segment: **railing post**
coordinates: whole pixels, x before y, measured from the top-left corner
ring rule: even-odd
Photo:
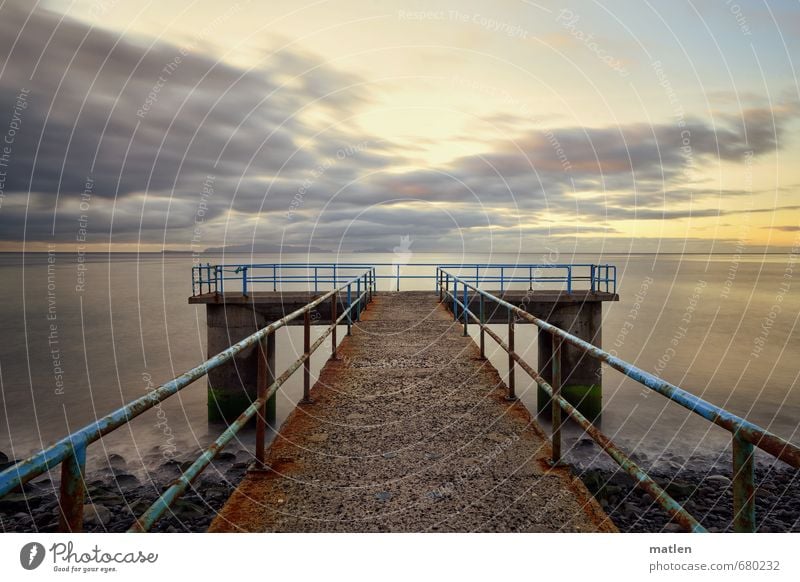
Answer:
[[[438,289],[439,293],[439,302],[442,303],[443,301],[443,283],[442,270],[437,267],[436,273]]]
[[[508,376],[508,391],[506,399],[510,401],[516,401],[515,384],[515,361],[512,354],[515,350],[515,328],[514,315],[511,309],[508,309],[508,344],[509,348],[508,361],[508,367],[509,371]]]
[[[468,337],[468,323],[469,319],[468,298],[468,287],[465,281],[463,292],[463,335]]]
[[[247,282],[247,272],[248,268],[249,267],[246,266],[242,267],[242,290],[243,296],[247,297],[248,293]]]
[[[336,321],[338,317],[338,291],[335,291],[332,297],[331,314],[331,318],[332,330],[331,334],[332,338],[331,347],[331,359],[336,360],[337,358],[337,328]]]
[[[479,312],[480,330],[480,355],[481,359],[485,359],[485,329],[484,331],[485,323],[485,300],[483,294],[479,294],[480,300]]]
[[[268,389],[275,382],[275,332],[270,332],[258,344],[257,394],[259,399],[265,395]],[[255,455],[257,468],[264,468],[266,443],[266,426],[275,427],[275,394],[262,404],[262,408],[256,416],[256,448]]]
[[[572,294],[572,267],[568,265],[567,270],[567,290],[568,294]]]
[[[361,303],[361,278],[357,278],[356,300],[356,304],[355,313],[356,311],[355,321],[360,321]]]
[[[310,311],[306,310],[304,314],[304,354],[306,358],[303,365],[303,385],[304,389],[302,402],[305,404],[313,403],[310,394],[310,340]]]
[[[552,337],[551,383],[552,381],[553,396],[551,400],[552,434],[552,461],[553,465],[559,464],[561,460],[561,430],[562,426],[561,415],[561,408],[559,401],[562,381],[561,380],[561,338],[553,333]]]
[[[364,300],[364,304],[363,308],[365,311],[368,307],[369,299],[369,293],[368,276],[366,272],[364,275],[364,291],[366,295]]]
[[[83,513],[85,494],[85,484],[84,480],[86,457],[86,446],[82,444],[76,446],[72,444],[72,453],[63,460],[61,466],[61,478],[59,503],[60,508],[59,531],[63,533],[78,533],[82,531],[83,523]]]
[[[274,263],[272,267],[273,273],[273,291],[277,291],[277,268],[275,264]]]
[[[332,266],[332,268],[333,288],[336,289],[337,285],[337,266],[335,262]]]
[[[396,289],[399,293],[400,289],[400,266],[398,263],[396,270]]]
[[[318,267],[314,266],[314,292],[317,293],[318,291]]]
[[[346,319],[347,323],[347,334],[349,337],[352,333],[351,331],[352,323],[352,310],[350,309],[352,304],[351,289],[352,283],[348,283],[347,288],[347,315]]]
[[[456,278],[454,276],[453,281],[453,311],[454,321],[458,321],[458,283]]]
[[[445,293],[444,295],[445,299],[444,299],[446,302],[446,298],[449,297],[449,284],[450,276],[449,274],[445,274]]]
[[[733,450],[733,496],[734,532],[755,533],[756,522],[755,513],[754,468],[754,447],[751,443],[744,440],[738,433],[734,433],[732,446]]]
[[[500,267],[500,290],[502,294],[504,290],[504,267]]]

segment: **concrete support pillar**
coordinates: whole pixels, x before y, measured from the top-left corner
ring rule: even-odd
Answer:
[[[208,421],[233,421],[257,398],[259,347],[255,345],[246,349],[231,361],[209,372],[208,377]],[[248,305],[228,304],[208,304],[207,309],[207,330],[208,356],[212,357],[237,342],[252,334],[269,323],[263,315]]]
[[[590,420],[599,422],[602,408],[602,382],[600,362],[577,348],[565,342],[562,346],[561,374],[562,378],[562,396]],[[596,346],[601,347],[602,302],[559,304],[552,305],[549,313],[541,315],[546,321]],[[552,383],[552,334],[539,329],[538,336],[538,368],[541,374],[548,383]],[[546,415],[550,414],[551,400],[542,389],[538,389],[537,398],[538,411]]]

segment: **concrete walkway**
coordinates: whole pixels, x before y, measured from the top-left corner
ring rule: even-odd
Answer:
[[[431,292],[378,293],[354,330],[340,345],[339,360],[327,362],[312,390],[313,404],[298,406],[283,425],[267,456],[272,471],[248,474],[208,530],[214,532],[278,532],[577,531],[617,531],[582,483],[565,469],[550,470],[547,461],[551,450],[545,435],[520,402],[512,405],[504,400],[505,386],[496,369],[481,359],[477,347]]]

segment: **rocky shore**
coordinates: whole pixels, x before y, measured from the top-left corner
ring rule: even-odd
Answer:
[[[649,494],[633,486],[633,479],[621,470],[589,468],[577,473],[621,532],[682,532],[682,527],[672,521],[666,512],[657,505]],[[701,470],[682,468],[676,473],[673,468],[649,469],[648,474],[711,532],[733,532],[732,485],[730,469]],[[800,532],[800,472],[784,466],[758,466],[756,470],[756,523],[758,532]]]
[[[137,471],[121,455],[110,454],[105,469],[90,473],[87,482],[87,493],[84,510],[84,532],[124,532],[191,463],[196,456],[183,459],[173,459],[158,463],[153,471]],[[253,459],[252,453],[244,450],[223,451],[201,475],[195,483],[172,507],[172,514],[168,514],[158,521],[152,532],[201,532],[205,530],[243,476]],[[45,478],[39,478],[25,485],[23,491],[9,494],[0,500],[0,532],[57,532],[59,519],[58,496],[58,482]]]
[[[104,469],[91,473],[87,482],[88,491],[84,513],[84,530],[90,532],[125,532],[133,522],[196,457],[191,455],[157,463],[154,470],[140,472],[120,455],[110,454]],[[732,494],[730,469],[708,467],[700,463],[678,463],[668,460],[656,467],[648,469],[648,473],[712,532],[732,531]],[[252,452],[242,449],[224,450],[213,464],[203,472],[193,487],[172,507],[172,514],[161,519],[152,530],[158,532],[202,532],[206,529],[253,461]],[[682,531],[654,501],[649,494],[634,487],[632,478],[618,469],[585,467],[577,463],[572,467],[622,532],[677,532]],[[762,465],[756,469],[757,527],[760,532],[800,532],[800,473],[787,467]],[[0,500],[0,532],[56,532],[58,524],[58,483],[44,477],[24,486],[24,491],[12,493]],[[0,456],[0,468],[10,462]],[[700,470],[686,467],[706,467]]]

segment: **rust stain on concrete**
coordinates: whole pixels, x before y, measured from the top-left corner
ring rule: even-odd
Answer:
[[[551,450],[547,436],[522,404],[504,401],[505,386],[497,370],[481,358],[477,347],[431,292],[403,292],[377,294],[362,318],[340,345],[338,359],[327,362],[312,390],[313,404],[298,406],[283,425],[268,454],[269,471],[249,473],[210,526],[211,532],[363,532],[382,531],[405,532],[448,531],[612,532],[617,530],[579,479],[566,468],[551,468],[547,463]]]

